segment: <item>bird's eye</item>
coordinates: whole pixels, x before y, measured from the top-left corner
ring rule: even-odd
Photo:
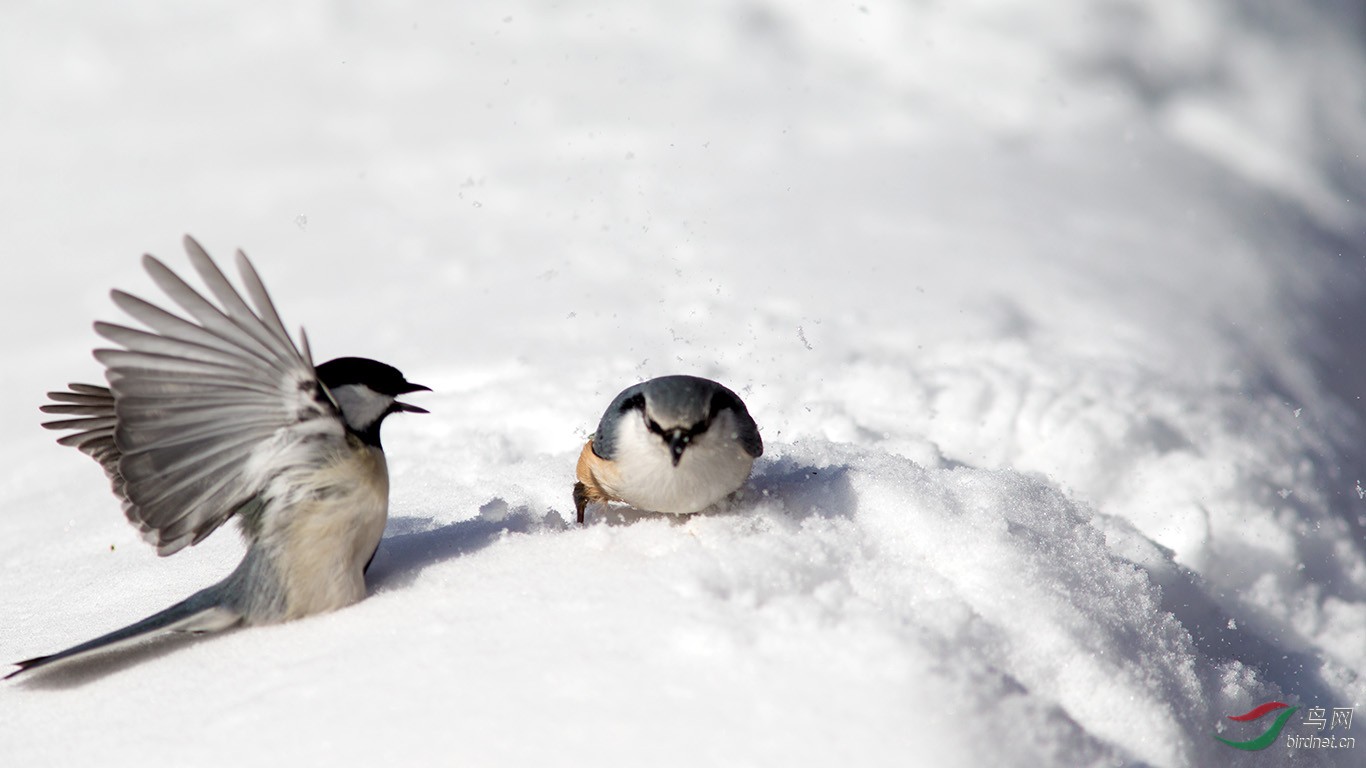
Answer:
[[[619,409],[620,413],[625,413],[631,410],[638,410],[644,413],[645,403],[644,397],[640,392],[623,401]]]
[[[665,430],[654,420],[647,417],[647,428],[652,432],[656,434],[663,435]]]

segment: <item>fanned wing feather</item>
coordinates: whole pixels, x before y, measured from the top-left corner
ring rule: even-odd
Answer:
[[[256,360],[233,349],[224,349],[215,345],[163,336],[158,334],[104,322],[96,322],[94,326],[97,333],[107,339],[125,347],[135,347],[148,353],[171,357],[178,357],[199,362],[221,365],[236,369],[252,365]]]
[[[112,293],[114,302],[148,330],[97,322],[95,331],[123,349],[99,349],[94,356],[105,365],[109,388],[74,383],[68,391],[49,394],[54,401],[43,412],[71,417],[46,423],[47,428],[77,431],[60,439],[97,459],[124,501],[126,515],[165,556],[199,541],[239,510],[270,491],[271,482],[284,473],[321,462],[346,433],[337,408],[317,379],[310,357],[291,340],[256,271],[240,250],[236,257],[250,305],[202,248],[187,236],[185,246],[192,264],[217,304],[201,294],[153,256],[142,261],[155,282],[189,317],[183,317],[120,290]]]
[[[244,252],[239,249],[236,253],[236,263],[249,295],[256,307],[258,314],[269,327],[275,338],[290,341],[290,337],[270,298],[262,281]],[[303,344],[307,351],[306,337]],[[298,348],[293,351],[298,355]],[[306,353],[304,358],[309,359]]]
[[[124,497],[122,476],[118,472],[119,453],[114,440],[116,417],[112,392],[108,388],[85,384],[71,383],[68,391],[49,392],[48,397],[55,403],[39,407],[43,413],[66,415],[78,415],[82,418],[57,420],[44,423],[45,428],[59,430],[78,430],[59,439],[59,444],[74,447],[95,459],[109,476],[113,490],[119,497]]]

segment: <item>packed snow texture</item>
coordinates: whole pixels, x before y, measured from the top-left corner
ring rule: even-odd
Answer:
[[[333,614],[207,638],[170,640],[0,684],[0,763],[7,765],[1072,765],[1361,765],[1366,749],[1239,752],[1214,740],[1257,735],[1226,720],[1267,700],[1361,709],[1366,700],[1366,471],[1362,442],[1366,312],[1365,12],[1358,3],[1209,0],[1044,2],[292,3],[9,3],[0,30],[0,197],[5,255],[0,507],[0,660],[45,654],[140,618],[224,576],[243,551],[233,532],[162,560],[125,523],[98,467],[36,426],[45,390],[100,378],[89,322],[118,319],[108,288],[159,298],[136,260],[146,250],[183,269],[178,237],[188,231],[221,259],[240,246],[253,257],[288,324],[307,326],[316,359],[363,354],[390,362],[436,392],[411,398],[433,413],[390,420],[391,515],[365,602]],[[678,520],[616,508],[577,528],[570,496],[576,454],[607,403],[624,386],[666,372],[712,376],[744,396],[768,450],[730,507]]]

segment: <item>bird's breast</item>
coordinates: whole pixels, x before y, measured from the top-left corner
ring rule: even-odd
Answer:
[[[709,433],[702,434],[691,443],[675,466],[666,443],[642,429],[626,428],[619,431],[611,472],[598,475],[603,487],[613,496],[638,509],[675,514],[691,514],[714,504],[739,488],[751,471],[753,458],[740,449],[737,443]]]
[[[378,546],[387,520],[388,486],[387,465],[382,451],[354,440],[348,442],[349,449],[319,467],[303,480],[310,492],[289,510],[281,510],[281,526],[271,542],[282,583],[286,619],[332,610],[357,602],[365,596],[364,567]]]

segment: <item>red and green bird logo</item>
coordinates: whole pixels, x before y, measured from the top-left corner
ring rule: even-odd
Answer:
[[[1259,705],[1245,714],[1228,716],[1228,719],[1238,722],[1248,722],[1257,720],[1272,712],[1282,710],[1269,728],[1258,737],[1245,741],[1233,741],[1214,735],[1215,739],[1227,745],[1241,750],[1254,751],[1265,749],[1275,742],[1281,731],[1289,719],[1298,708],[1279,701],[1272,701]]]

